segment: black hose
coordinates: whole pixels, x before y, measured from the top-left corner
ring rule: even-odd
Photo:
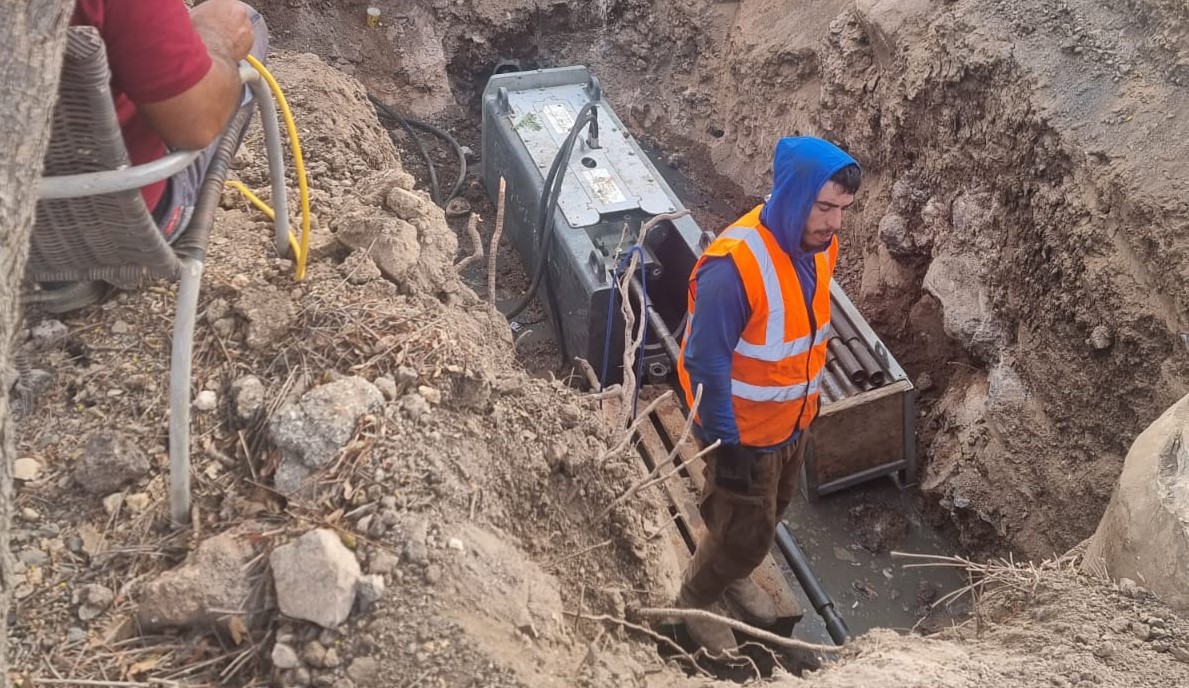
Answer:
[[[443,206],[440,200],[440,190],[434,165],[424,144],[406,119],[398,114],[373,95],[368,94],[368,98],[372,103],[378,114],[396,121],[408,134],[426,165],[428,170],[431,197],[436,205]],[[395,137],[389,129],[389,134],[396,144]]]
[[[456,138],[444,130],[427,122],[398,114],[370,93],[368,97],[380,116],[397,121],[413,140],[428,169],[430,179],[431,195],[435,203],[444,208],[452,199],[458,195],[465,181],[467,166],[464,149]],[[446,197],[442,198],[435,166],[424,144],[412,129],[412,127],[419,128],[432,134],[448,143],[454,150],[458,163],[458,175],[454,186]]]
[[[776,542],[788,561],[793,572],[813,607],[825,623],[826,628],[836,645],[842,645],[852,637],[844,620],[838,613],[832,600],[814,573],[806,556],[785,524],[777,523]]]
[[[505,314],[508,319],[516,317],[531,303],[543,279],[546,275],[547,255],[554,228],[554,220],[568,162],[579,131],[590,121],[595,105],[588,102],[578,114],[570,131],[557,154],[546,178],[542,192],[538,215],[538,255],[529,287],[524,297]],[[560,313],[555,312],[555,319],[560,319]]]
[[[467,169],[466,157],[463,148],[452,135],[430,123],[415,119],[406,117],[405,120],[411,125],[429,132],[449,143],[454,150],[458,160],[459,172],[454,186],[451,191],[443,200],[442,205],[448,204],[452,199],[458,195],[465,180]]]

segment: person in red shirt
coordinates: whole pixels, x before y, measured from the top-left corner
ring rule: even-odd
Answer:
[[[238,108],[248,105],[249,97],[238,76],[239,63],[249,54],[264,62],[268,51],[268,32],[260,13],[238,0],[206,0],[191,10],[180,0],[77,0],[72,25],[94,26],[103,38],[112,75],[112,92],[125,143],[132,164],[145,164],[176,150],[204,150],[203,154],[189,167],[168,180],[144,187],[141,194],[167,240],[173,240],[186,226],[202,180],[219,138]]]

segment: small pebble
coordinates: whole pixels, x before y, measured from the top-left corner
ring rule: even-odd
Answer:
[[[430,403],[435,405],[441,403],[441,392],[435,388],[424,385],[418,386],[418,392],[420,396]]]
[[[42,466],[40,462],[32,458],[19,458],[13,464],[13,477],[18,480],[25,481],[32,481],[37,479],[40,475],[42,471]]]
[[[279,669],[291,669],[296,668],[301,665],[295,649],[286,644],[278,642],[274,646],[271,655],[271,659],[274,666]]]
[[[195,409],[201,412],[209,412],[214,410],[217,406],[217,396],[215,392],[210,390],[204,390],[199,392],[195,399],[194,404]]]
[[[123,493],[119,492],[111,494],[104,498],[102,502],[105,512],[110,515],[114,515],[121,507],[123,503],[124,497]]]
[[[149,495],[145,493],[134,493],[126,497],[125,502],[131,511],[135,513],[143,512],[149,505],[151,500]]]

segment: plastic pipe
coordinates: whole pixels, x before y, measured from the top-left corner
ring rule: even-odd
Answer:
[[[38,199],[63,199],[122,192],[137,189],[167,179],[187,167],[200,155],[201,151],[179,151],[148,163],[121,169],[71,175],[43,177],[38,182]]]
[[[798,581],[818,615],[822,618],[831,637],[837,646],[845,644],[852,636],[844,620],[838,613],[832,600],[814,573],[806,556],[785,524],[777,523],[776,540],[778,546],[788,561]]]

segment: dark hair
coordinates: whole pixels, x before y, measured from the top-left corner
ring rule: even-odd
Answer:
[[[829,181],[835,182],[844,189],[846,193],[852,195],[856,194],[860,186],[862,173],[857,164],[850,164],[837,171],[831,176]]]

